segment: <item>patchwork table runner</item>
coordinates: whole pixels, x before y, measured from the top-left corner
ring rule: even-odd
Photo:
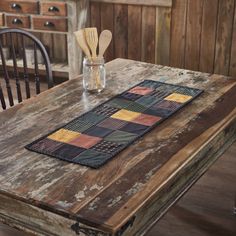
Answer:
[[[150,80],[144,80],[144,81],[124,92],[116,96],[86,113],[73,120],[64,126],[58,129],[26,146],[27,149],[67,161],[95,168],[97,168],[101,166],[146,133],[198,96],[202,90],[159,82]]]

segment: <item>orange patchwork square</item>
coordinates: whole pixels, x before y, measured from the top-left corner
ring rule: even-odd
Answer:
[[[60,129],[54,133],[48,136],[47,138],[57,141],[67,143],[72,140],[80,136],[80,133],[73,131],[72,131],[65,129],[61,128],[63,129]]]
[[[145,95],[150,94],[153,90],[153,89],[145,87],[137,86],[128,91],[130,93],[138,94],[141,95]]]
[[[190,96],[182,94],[177,93],[173,93],[171,94],[164,99],[165,100],[172,101],[180,103],[184,103],[190,100],[191,98],[192,100],[192,96]]]
[[[123,109],[121,109],[121,110],[112,115],[111,118],[113,118],[126,121],[131,121],[133,120],[141,114],[141,113],[131,111]]]
[[[75,139],[71,140],[69,143],[69,144],[79,147],[83,148],[88,149],[95,145],[103,139],[101,138],[92,136],[83,134],[80,135],[80,136]]]
[[[162,119],[161,117],[144,114],[141,114],[141,115],[134,119],[132,122],[135,123],[147,126],[151,126],[155,124],[157,122]]]

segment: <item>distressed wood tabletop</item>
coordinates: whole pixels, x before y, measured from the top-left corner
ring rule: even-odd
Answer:
[[[184,70],[121,59],[117,59],[107,64],[107,89],[100,95],[83,93],[81,77],[68,81],[1,113],[0,114],[0,217],[1,221],[37,235],[58,235],[62,236],[77,235],[143,235],[151,225],[165,213],[171,205],[185,193],[189,188],[210,166],[236,138],[236,80],[228,77]],[[145,79],[158,80],[173,84],[177,84],[205,90],[200,96],[118,155],[104,166],[96,170],[63,161],[29,151],[24,148],[25,145],[55,129],[110,98]]]

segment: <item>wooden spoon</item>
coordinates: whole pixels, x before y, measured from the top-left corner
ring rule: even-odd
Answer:
[[[80,47],[84,53],[88,58],[89,59],[91,59],[91,54],[86,41],[85,34],[84,30],[82,29],[73,33],[75,34],[75,35],[78,43]]]
[[[85,34],[87,43],[90,48],[92,53],[92,57],[93,59],[97,58],[97,53],[98,39],[98,35],[97,28],[93,27],[91,28],[85,28],[84,31],[85,29]]]
[[[102,57],[103,57],[104,54],[110,43],[112,39],[112,35],[111,31],[107,30],[105,30],[101,32],[99,39],[99,55],[97,56]]]

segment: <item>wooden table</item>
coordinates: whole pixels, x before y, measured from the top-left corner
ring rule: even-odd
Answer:
[[[147,231],[151,225],[163,215],[173,203],[177,201],[191,186],[229,146],[236,138],[236,80],[222,76],[165,67],[122,59],[117,59],[107,64],[108,78],[107,89],[100,95],[83,95],[80,78],[71,80],[37,96],[0,114],[0,217],[2,221],[8,224],[39,235],[109,235],[141,235]],[[100,169],[96,170],[58,160],[26,150],[24,146],[33,140],[64,124],[100,103],[134,85],[144,79],[162,80],[169,83],[185,85],[206,90],[202,95],[142,138]]]

